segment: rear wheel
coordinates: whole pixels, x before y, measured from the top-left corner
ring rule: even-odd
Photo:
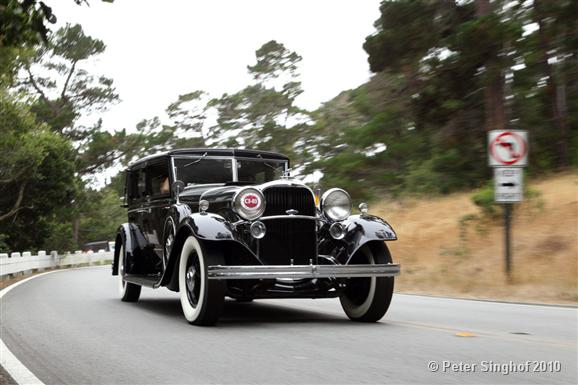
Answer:
[[[197,325],[211,325],[215,324],[223,310],[226,287],[224,282],[219,280],[208,280],[207,267],[213,265],[224,265],[224,259],[222,254],[215,250],[205,250],[194,236],[189,236],[185,242],[182,249],[179,266],[179,287],[180,299],[184,315],[189,323]]]
[[[343,309],[349,318],[354,321],[367,322],[375,322],[381,319],[387,311],[391,302],[394,288],[394,277],[361,277],[359,278],[350,278],[347,283],[344,291],[340,296],[340,301]],[[366,244],[354,255],[350,263],[353,264],[384,264],[391,263],[391,257],[386,246],[371,248]]]
[[[124,281],[125,264],[126,258],[123,244],[119,251],[118,262],[118,288],[121,301],[128,302],[135,302],[139,299],[141,291],[141,286],[128,282]]]

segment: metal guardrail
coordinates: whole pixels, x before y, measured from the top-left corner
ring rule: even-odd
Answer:
[[[113,258],[113,252],[101,250],[97,252],[84,253],[80,251],[73,253],[59,254],[55,251],[51,251],[48,255],[45,251],[38,251],[36,255],[32,255],[29,251],[21,252],[14,252],[10,254],[0,253],[0,276],[3,278],[7,276],[15,276],[21,273],[25,274],[46,269],[75,266],[80,265],[103,264],[111,262]]]

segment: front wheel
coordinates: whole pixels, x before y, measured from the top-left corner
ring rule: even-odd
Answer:
[[[223,310],[226,287],[224,282],[219,280],[209,280],[207,270],[208,266],[215,265],[224,265],[224,260],[223,255],[216,250],[208,250],[202,247],[198,240],[194,237],[190,235],[185,242],[182,249],[179,266],[179,289],[180,299],[184,315],[189,323],[197,325],[211,325],[215,324]]]
[[[394,277],[361,277],[359,278],[350,278],[347,283],[345,289],[340,296],[340,301],[343,309],[347,316],[354,321],[367,322],[377,322],[384,316],[390,305],[394,288]],[[350,264],[386,264],[391,263],[392,259],[384,243],[383,246],[371,248],[367,245],[363,246],[353,257]]]

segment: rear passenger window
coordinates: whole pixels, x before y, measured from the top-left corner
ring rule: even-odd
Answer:
[[[152,164],[147,167],[147,171],[149,184],[149,189],[151,197],[161,197],[169,195],[170,191],[169,172],[168,164],[165,162],[160,163]]]

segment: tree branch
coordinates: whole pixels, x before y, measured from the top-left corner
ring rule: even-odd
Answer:
[[[4,214],[0,215],[0,222],[14,215],[19,211],[21,207],[20,206],[22,202],[23,199],[26,182],[23,182],[19,190],[18,197],[14,205],[11,210]]]
[[[24,167],[20,169],[21,170],[11,177],[6,179],[0,179],[0,185],[8,185],[16,181],[24,175],[30,171],[30,167]]]
[[[113,151],[113,154],[108,155],[103,158],[95,160],[93,163],[85,167],[77,172],[81,175],[85,175],[90,174],[96,171],[100,167],[107,163],[113,162],[121,158],[127,154],[128,150],[123,151],[117,150],[118,151],[115,156]]]
[[[42,90],[38,85],[34,79],[32,72],[31,73],[30,68],[27,64],[26,69],[26,70],[29,76],[30,83],[44,101],[48,104],[50,104],[49,100],[48,99]]]
[[[76,65],[78,61],[76,61],[76,60],[72,62],[72,65],[69,73],[65,81],[61,94],[61,99],[64,99],[66,92],[68,88],[69,82],[75,70]]]

